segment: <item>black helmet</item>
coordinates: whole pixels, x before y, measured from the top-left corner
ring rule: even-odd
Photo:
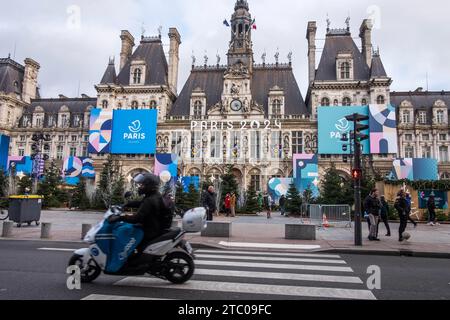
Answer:
[[[134,182],[140,186],[138,191],[140,195],[144,195],[148,196],[158,191],[160,186],[160,179],[158,176],[151,174],[140,174],[134,178]]]

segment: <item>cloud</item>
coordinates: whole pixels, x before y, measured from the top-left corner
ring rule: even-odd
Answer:
[[[41,70],[39,79],[44,97],[56,96],[61,93],[70,96],[85,93],[96,96],[94,86],[102,77],[110,56],[115,56],[118,65],[120,52],[120,31],[127,28],[139,39],[143,25],[147,35],[156,34],[159,25],[164,27],[164,43],[169,43],[166,34],[169,27],[176,26],[182,35],[182,40],[179,82],[180,90],[190,73],[192,52],[196,54],[198,64],[203,62],[203,55],[208,54],[210,64],[215,64],[217,52],[222,57],[221,62],[225,63],[231,31],[221,24],[224,18],[230,19],[233,10],[234,0],[173,0],[169,1],[159,0],[146,1],[142,0],[101,0],[95,1],[81,0],[63,1],[45,0],[7,2],[2,0],[4,9],[0,13],[0,56],[6,56],[16,48],[15,57],[19,62],[30,56],[40,62]],[[309,2],[286,0],[249,0],[251,12],[259,29],[253,33],[255,60],[260,63],[262,53],[267,51],[267,62],[273,62],[275,53],[279,47],[281,61],[287,61],[287,54],[292,50],[295,76],[305,96],[307,88],[307,43],[305,38],[307,22],[314,19],[318,24],[318,38],[323,39],[325,35],[327,13],[332,23],[332,27],[344,27],[346,18],[350,13],[352,34],[357,39],[362,18],[373,17],[378,21],[373,33],[374,46],[379,47],[388,74],[394,79],[393,90],[413,90],[419,86],[426,87],[426,76],[428,72],[430,90],[448,90],[448,76],[450,68],[447,57],[450,49],[450,29],[443,25],[450,7],[449,3],[437,0],[430,0],[425,4],[420,0],[402,1],[379,0],[375,2],[364,0],[318,0]],[[323,48],[323,41],[319,40],[317,44],[318,48]],[[360,40],[354,39],[359,46]],[[319,50],[317,60],[321,58]]]

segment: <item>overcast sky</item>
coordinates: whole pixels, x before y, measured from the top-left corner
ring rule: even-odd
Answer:
[[[73,0],[0,0],[0,57],[6,57],[10,52],[21,64],[26,57],[30,57],[42,64],[39,79],[42,97],[57,97],[58,93],[73,97],[85,93],[92,96],[96,95],[94,85],[100,81],[110,56],[115,56],[117,68],[120,58],[120,30],[127,29],[139,40],[143,24],[147,35],[156,35],[159,26],[163,26],[163,42],[168,45],[168,27],[177,27],[182,37],[179,91],[190,73],[191,57],[193,50],[197,58],[197,64],[202,64],[206,49],[210,64],[215,64],[217,52],[221,55],[224,63],[230,37],[229,29],[221,24],[225,18],[229,20],[233,11],[235,0]],[[410,0],[406,1],[382,0],[323,0],[305,1],[283,0],[249,0],[251,13],[256,20],[258,30],[253,33],[255,60],[260,63],[262,52],[267,51],[267,62],[274,62],[274,55],[279,47],[281,61],[286,61],[289,51],[293,52],[294,71],[304,96],[307,89],[307,42],[305,38],[307,22],[313,20],[318,22],[318,38],[324,39],[326,30],[326,19],[328,13],[333,28],[344,27],[346,17],[350,14],[353,37],[358,37],[362,19],[370,17],[375,19],[373,38],[374,46],[379,47],[386,70],[393,79],[393,90],[413,90],[420,86],[426,89],[428,72],[429,90],[450,90],[450,65],[449,61],[450,43],[450,30],[447,26],[450,3],[442,0]],[[323,41],[318,41],[317,48],[323,48]],[[317,61],[321,58],[319,50]]]

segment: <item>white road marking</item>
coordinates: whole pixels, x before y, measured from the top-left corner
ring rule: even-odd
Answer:
[[[227,247],[249,248],[256,248],[277,249],[289,249],[314,250],[319,249],[322,247],[319,245],[302,245],[280,244],[275,244],[253,243],[247,243],[227,242],[221,242],[218,244]]]
[[[202,281],[190,281],[183,285],[175,285],[169,284],[165,281],[161,281],[157,279],[142,278],[128,277],[116,283],[117,286],[137,287],[196,291],[229,292],[236,293],[259,294],[283,296],[304,297],[342,299],[369,300],[377,300],[371,291],[365,290],[342,289],[336,288],[305,287],[299,286],[283,286],[256,284],[234,283],[224,282]]]
[[[201,253],[224,254],[234,254],[251,255],[258,256],[262,255],[279,256],[283,256],[287,257],[289,256],[294,257],[317,258],[323,258],[338,259],[342,258],[338,255],[317,254],[309,253],[289,253],[269,252],[247,251],[237,251],[231,250],[233,251],[219,250],[210,250],[201,249],[194,251],[197,253]]]
[[[346,264],[345,260],[338,260],[316,259],[294,258],[267,257],[247,257],[243,256],[223,255],[201,254],[195,254],[197,258],[214,259],[242,260],[257,261],[263,261],[286,262],[294,262],[307,263],[330,264]]]
[[[165,301],[172,300],[170,299],[149,298],[144,297],[140,297],[122,296],[106,295],[92,294],[81,300],[95,300],[106,301],[110,300],[121,301],[129,300],[133,301],[144,300]]]
[[[75,249],[56,248],[39,248],[36,250],[43,251],[47,251],[64,252],[74,252],[77,250]]]
[[[266,279],[289,280],[300,281],[323,282],[344,283],[359,284],[363,284],[363,281],[359,277],[337,276],[320,275],[312,274],[299,274],[281,273],[261,272],[249,271],[251,272],[243,271],[221,270],[205,269],[196,269],[195,275],[218,276],[223,276],[245,278]]]
[[[201,260],[197,260],[195,265],[212,266],[242,267],[256,268],[279,269],[304,270],[320,271],[343,272],[353,272],[353,270],[349,267],[326,266],[308,265],[284,264],[275,264],[261,263],[239,262],[215,261]]]

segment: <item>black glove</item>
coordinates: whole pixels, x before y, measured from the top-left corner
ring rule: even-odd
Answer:
[[[108,218],[108,222],[112,224],[119,222],[123,219],[122,218],[120,215],[114,215]]]

